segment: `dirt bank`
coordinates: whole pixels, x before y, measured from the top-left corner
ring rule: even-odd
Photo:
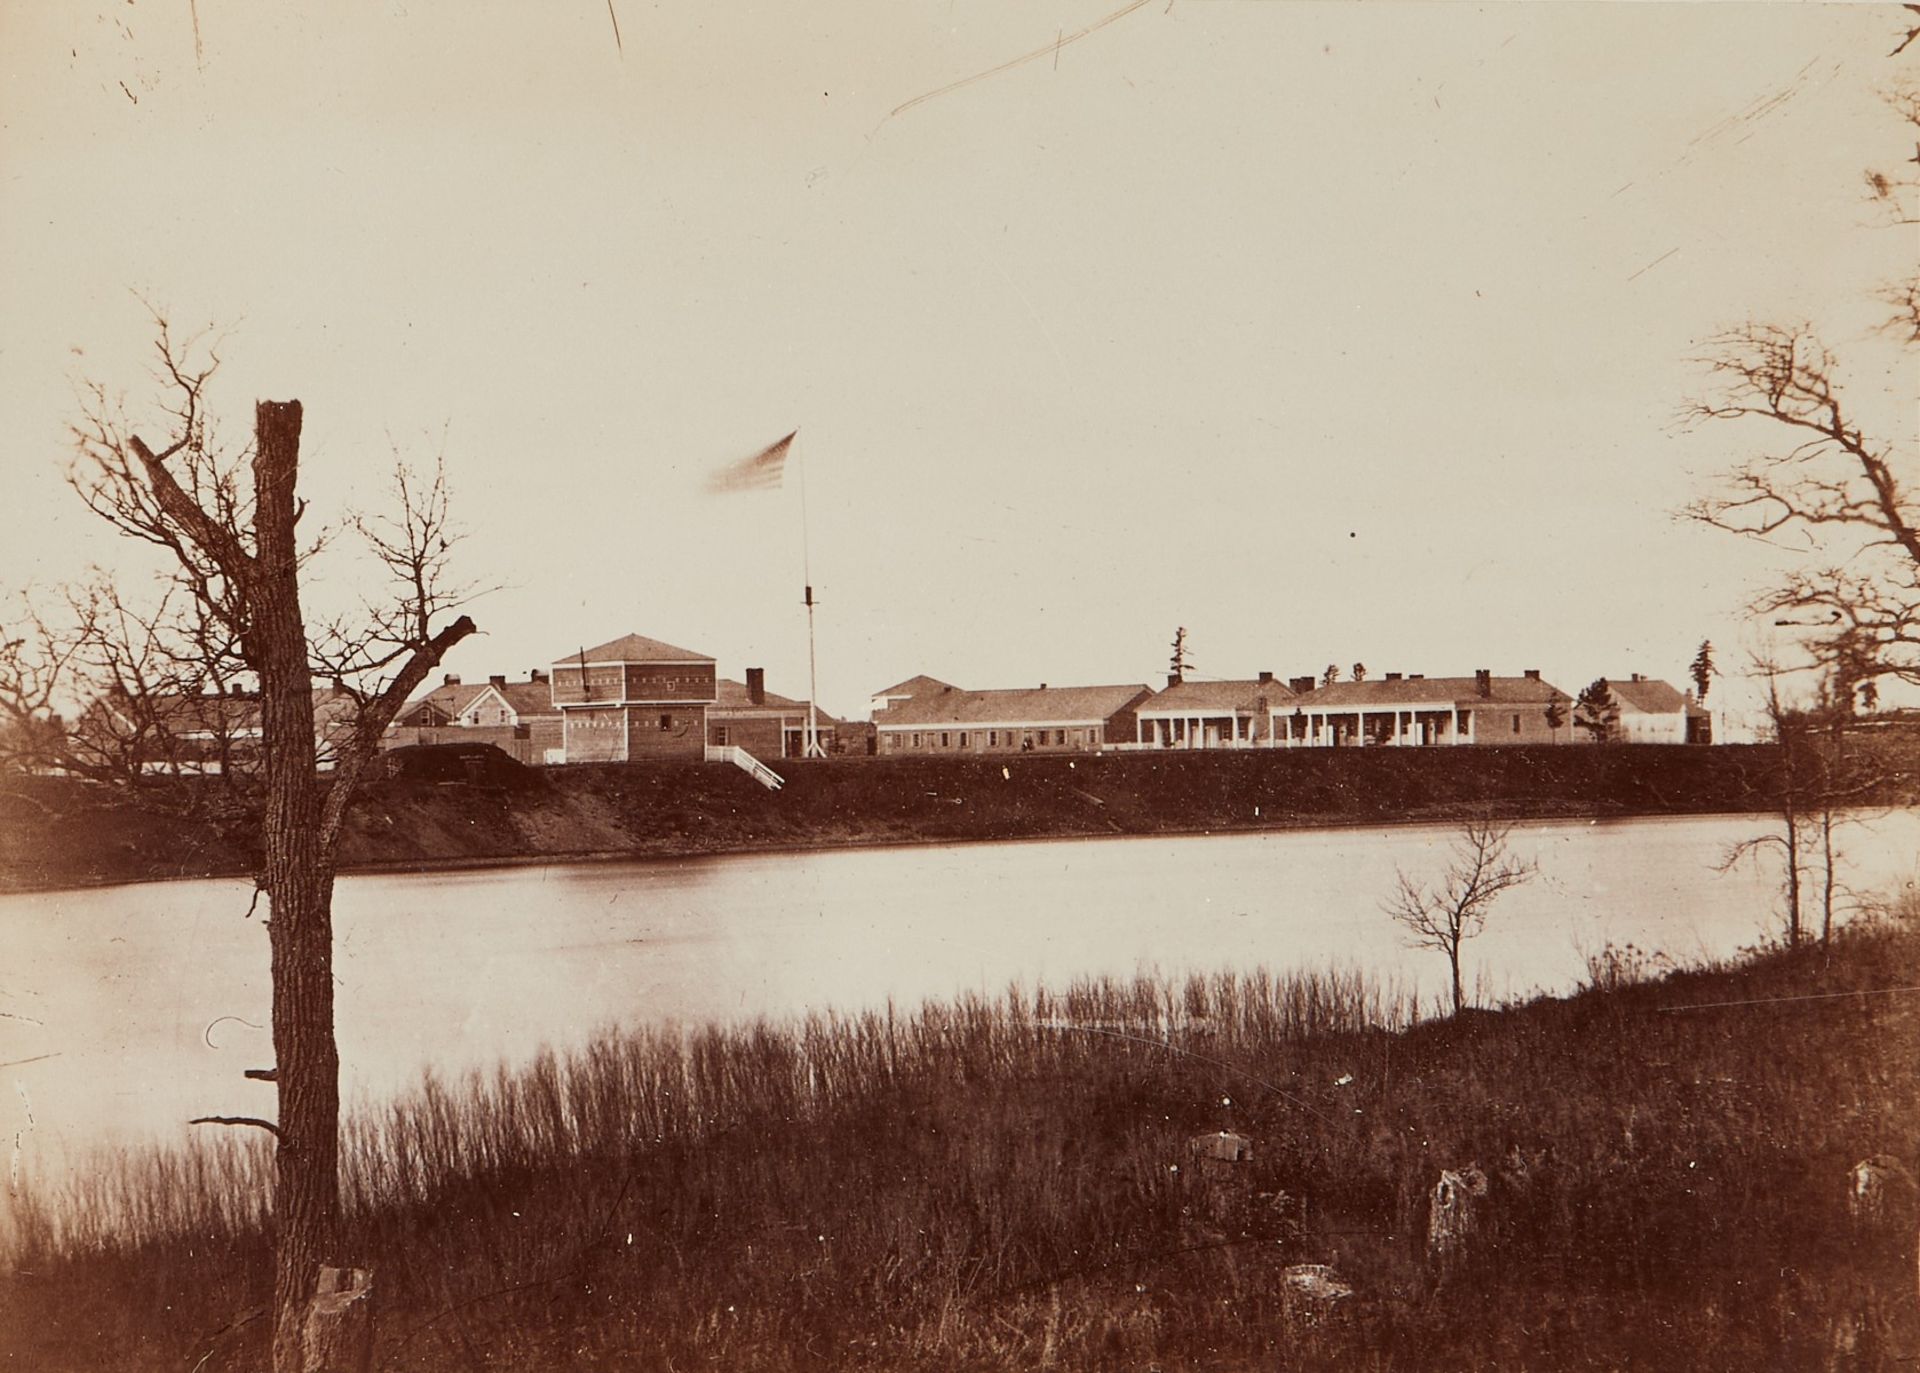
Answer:
[[[500,760],[475,775],[425,769],[367,785],[351,813],[341,855],[348,870],[465,865],[614,856],[660,856],[828,845],[1194,832],[1448,818],[1483,807],[1512,818],[1697,813],[1770,809],[1778,792],[1778,756],[1770,747],[1613,747],[1124,754],[1079,758],[782,760],[785,787],[771,792],[729,765],[611,765],[535,770]],[[58,779],[12,779],[0,785],[0,891],[246,873],[257,867],[257,828],[247,798],[214,778],[155,785],[142,797]]]

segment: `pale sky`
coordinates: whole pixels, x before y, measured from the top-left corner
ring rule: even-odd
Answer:
[[[1677,430],[1701,339],[1744,320],[1813,321],[1842,356],[1862,416],[1916,452],[1915,388],[1869,294],[1913,265],[1917,242],[1869,204],[1862,170],[1898,167],[1912,143],[1880,99],[1896,78],[1897,7],[1778,4],[1431,4],[1154,0],[1037,60],[890,112],[1113,14],[1114,3],[816,1],[796,6],[615,1],[620,43],[605,3],[328,5],[8,0],[0,9],[0,589],[73,575],[91,558],[138,580],[151,565],[101,532],[60,482],[77,377],[138,391],[148,333],[141,295],[188,322],[230,327],[218,408],[240,432],[257,397],[306,403],[305,489],[322,512],[373,499],[394,445],[426,458],[444,443],[473,578],[506,584],[472,608],[484,632],[447,663],[468,676],[525,669],[634,630],[714,655],[727,676],[764,664],[772,690],[806,694],[799,490],[712,498],[705,476],[796,428],[809,506],[822,705],[862,716],[870,692],[920,671],[971,687],[1159,680],[1178,624],[1202,676],[1314,673],[1329,662],[1436,675],[1538,667],[1564,688],[1637,670],[1679,683],[1703,635],[1735,664],[1756,552],[1671,515],[1759,436]]]

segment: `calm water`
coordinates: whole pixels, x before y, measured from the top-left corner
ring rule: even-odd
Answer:
[[[1406,950],[1379,906],[1400,867],[1424,873],[1444,862],[1450,829],[1404,827],[1247,835],[915,847],[341,879],[336,900],[338,1027],[349,1100],[375,1098],[415,1079],[427,1065],[448,1073],[575,1041],[606,1023],[722,1020],[875,1004],[1101,973],[1359,965],[1438,994],[1445,972],[1438,955]],[[183,1138],[194,1114],[272,1114],[273,1088],[241,1079],[242,1069],[270,1065],[266,929],[246,915],[249,883],[196,881],[0,898],[7,959],[0,977],[0,1120],[15,1169],[49,1167],[82,1147],[133,1138]],[[1777,870],[1747,866],[1723,876],[1714,870],[1728,845],[1765,827],[1754,816],[1529,824],[1516,831],[1516,849],[1539,862],[1540,878],[1500,900],[1486,935],[1469,947],[1469,970],[1499,995],[1569,988],[1582,972],[1582,950],[1628,941],[1684,960],[1752,943],[1778,904]],[[1862,820],[1845,831],[1851,881],[1864,888],[1913,879],[1920,818],[1908,812]]]

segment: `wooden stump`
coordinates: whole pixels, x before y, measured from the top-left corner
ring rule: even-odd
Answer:
[[[1343,1304],[1355,1291],[1334,1268],[1323,1264],[1294,1264],[1282,1270],[1280,1285],[1281,1309],[1287,1325],[1296,1333],[1313,1330],[1340,1316]]]
[[[1856,1163],[1849,1172],[1847,1202],[1849,1216],[1858,1227],[1871,1230],[1890,1229],[1903,1231],[1913,1222],[1916,1206],[1916,1187],[1913,1177],[1898,1160],[1888,1155],[1875,1155]]]
[[[1220,1247],[1246,1232],[1252,1203],[1251,1177],[1247,1166],[1253,1157],[1253,1142],[1246,1136],[1226,1131],[1198,1134],[1188,1140],[1189,1163],[1182,1189],[1182,1245],[1189,1247]],[[1224,1256],[1231,1267],[1231,1253]]]
[[[1443,1268],[1450,1267],[1466,1253],[1481,1228],[1483,1204],[1490,1188],[1486,1174],[1474,1163],[1460,1170],[1443,1170],[1431,1193],[1428,1223],[1428,1254],[1430,1261]]]
[[[1197,1159],[1231,1163],[1249,1162],[1253,1155],[1253,1142],[1245,1135],[1227,1131],[1198,1134],[1189,1141],[1189,1151]]]
[[[301,1373],[370,1373],[372,1353],[372,1272],[368,1269],[321,1267],[315,1294],[310,1300],[302,1328]]]

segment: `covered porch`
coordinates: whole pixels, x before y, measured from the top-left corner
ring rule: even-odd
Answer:
[[[1250,712],[1221,709],[1157,714],[1141,713],[1137,718],[1137,739],[1141,745],[1166,749],[1210,749],[1255,747],[1270,741],[1263,735],[1258,718]]]
[[[1317,747],[1432,746],[1474,743],[1473,713],[1448,706],[1392,708],[1337,707],[1318,711],[1302,707],[1283,714],[1274,712],[1272,732],[1280,747]]]

